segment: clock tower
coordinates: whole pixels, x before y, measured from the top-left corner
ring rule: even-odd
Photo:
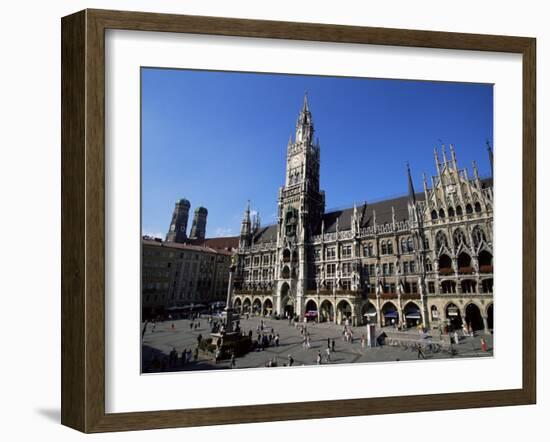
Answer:
[[[278,208],[278,247],[279,257],[278,276],[277,311],[282,313],[303,315],[303,301],[307,287],[307,262],[306,245],[309,241],[311,236],[320,226],[325,207],[325,197],[324,192],[320,190],[320,147],[318,138],[314,143],[314,126],[306,93],[301,111],[297,121],[294,140],[290,137],[287,148],[287,157],[285,185],[279,189]]]

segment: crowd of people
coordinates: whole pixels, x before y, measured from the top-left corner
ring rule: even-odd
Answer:
[[[211,334],[219,334],[224,335],[227,325],[223,317],[211,315],[205,317],[198,314],[190,316],[188,326],[190,331],[198,332],[196,347],[185,348],[179,352],[174,346],[166,357],[159,352],[154,352],[149,364],[152,371],[159,371],[185,369],[190,364],[198,361],[201,351],[209,351],[200,346],[203,337],[201,330]],[[309,357],[305,356],[304,364],[313,363],[318,365],[332,363],[336,349],[336,340],[330,337],[326,339],[326,346],[314,342],[315,325],[311,326],[307,321],[301,322],[296,316],[288,316],[288,326],[293,327],[300,336],[302,349],[306,351],[314,348],[315,352]],[[233,322],[232,330],[242,336],[247,336],[254,344],[252,349],[261,352],[271,347],[276,348],[282,345],[280,333],[272,326],[273,322],[259,318],[255,326],[245,331],[241,329],[240,319]],[[234,368],[237,364],[237,359],[234,350],[222,352],[221,343],[215,340],[212,359],[215,364],[220,364],[223,359],[229,363],[229,367]],[[461,328],[448,333],[452,344],[457,345],[466,337],[472,337],[476,335],[470,324],[465,322]],[[288,354],[286,361],[281,361],[271,354],[265,362],[264,367],[291,366],[295,365],[295,360],[293,354]],[[354,332],[348,321],[344,321],[341,330],[342,342],[352,345],[357,341]],[[150,320],[144,323],[142,330],[142,338],[148,333],[155,333],[160,329],[156,326],[160,322],[167,322],[165,317],[163,321]],[[408,346],[417,352],[417,359],[427,359],[422,345]],[[361,349],[365,350],[370,347],[370,342],[363,332],[359,339]],[[486,339],[481,336],[480,340],[481,352],[489,351]],[[169,326],[161,329],[175,330],[177,325],[168,318]],[[243,318],[250,319],[249,314],[243,314]],[[426,333],[421,329],[421,335]],[[200,328],[205,324],[206,329]],[[302,353],[300,360],[304,357]]]

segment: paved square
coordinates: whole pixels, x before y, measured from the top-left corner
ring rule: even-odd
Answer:
[[[280,338],[278,347],[273,344],[262,351],[253,351],[235,359],[235,368],[246,368],[265,367],[270,360],[278,366],[288,364],[290,354],[294,361],[293,366],[317,364],[317,356],[320,351],[323,364],[355,363],[415,360],[422,357],[416,349],[399,346],[384,345],[371,348],[362,348],[360,337],[367,334],[365,326],[351,327],[353,334],[353,343],[346,342],[343,337],[343,326],[330,323],[315,323],[299,324],[297,328],[286,320],[276,320],[268,318],[252,317],[247,319],[243,316],[240,320],[241,330],[245,333],[252,329],[253,340],[258,336],[257,328],[262,320],[264,325],[264,334],[279,334]],[[148,324],[143,338],[142,353],[143,372],[225,369],[232,368],[229,359],[216,364],[213,358],[207,358],[201,353],[197,359],[181,365],[181,353],[186,349],[193,352],[197,346],[197,339],[200,334],[205,339],[210,338],[210,328],[207,316],[193,321],[186,319],[157,323],[153,330],[153,324]],[[493,353],[493,336],[479,333],[474,337],[463,336],[459,331],[460,341],[458,345],[452,344],[456,354],[443,350],[436,352],[424,351],[425,359],[441,359],[455,357],[490,357]],[[310,336],[310,348],[304,347],[303,343],[304,339],[300,332],[300,325],[304,325]],[[335,339],[335,351],[330,353],[330,362],[327,362],[327,340]],[[168,359],[170,353],[175,347],[178,357],[177,365],[169,364]],[[488,351],[482,352],[480,342],[481,336],[486,339]],[[386,328],[387,332],[395,333],[392,328]]]

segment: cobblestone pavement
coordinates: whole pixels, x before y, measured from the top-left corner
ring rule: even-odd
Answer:
[[[311,345],[309,349],[303,347],[300,330],[286,320],[278,320],[255,317],[241,318],[240,323],[243,332],[253,331],[253,340],[257,335],[257,327],[262,318],[264,325],[264,332],[269,333],[273,330],[280,335],[280,346],[271,346],[261,351],[254,351],[236,359],[236,368],[245,368],[264,367],[269,360],[273,360],[279,367],[287,363],[289,354],[294,360],[294,366],[307,365],[315,365],[318,352],[322,354],[322,365],[329,363],[333,364],[416,360],[420,357],[417,350],[386,345],[370,348],[361,348],[360,337],[367,332],[364,326],[353,327],[354,343],[344,342],[342,334],[342,326],[329,323],[306,323],[307,329],[311,337]],[[162,370],[152,368],[152,362],[155,356],[161,360],[169,355],[170,351],[175,348],[179,357],[184,349],[195,350],[197,343],[197,338],[200,333],[204,339],[211,337],[207,317],[193,321],[187,320],[166,321],[156,325],[152,332],[152,324],[148,324],[142,343],[142,364],[143,372],[218,369],[230,368],[230,361],[223,361],[218,364],[200,354],[198,360],[182,365],[178,362],[177,367],[167,367]],[[456,355],[444,350],[437,352],[424,352],[427,360],[462,357],[489,357],[493,355],[493,336],[477,333],[475,337],[461,337],[460,343],[452,345]],[[331,361],[326,361],[327,338],[335,339],[335,351],[330,355]],[[488,352],[481,352],[480,340],[481,336],[485,337],[488,347]],[[192,321],[200,324],[199,328],[190,328]]]

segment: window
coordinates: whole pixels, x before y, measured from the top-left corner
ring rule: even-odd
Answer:
[[[469,204],[467,204],[466,207],[466,213],[468,214],[472,214],[473,212],[472,206]]]
[[[336,255],[335,252],[335,247],[329,247],[328,249],[327,247],[325,254],[326,252],[326,258],[327,260],[332,259],[334,259]]]
[[[445,213],[443,209],[440,209],[439,212],[439,218],[444,219],[445,217]]]
[[[479,226],[475,226],[472,231],[472,239],[475,247],[477,248],[482,242],[486,242],[486,237],[484,231]]]
[[[456,215],[458,216],[462,216],[463,214],[462,208],[461,206],[457,206],[456,209]]]
[[[461,243],[465,245],[467,245],[468,244],[465,236],[463,231],[460,229],[456,229],[453,235],[453,239],[454,245],[457,249]]]
[[[414,261],[410,261],[409,266],[411,274],[412,273],[416,272],[415,271],[415,263]]]
[[[270,256],[268,255],[264,255],[263,258],[263,265],[267,265],[269,264],[269,260]]]
[[[351,263],[347,262],[349,263],[343,263],[342,266],[342,275],[345,276],[349,276],[351,273]]]
[[[480,204],[481,203],[477,202],[475,204],[475,209],[474,209],[476,213],[480,213],[482,209]]]
[[[382,255],[386,255],[388,253],[387,250],[387,246],[385,241],[382,241],[381,244],[381,253]]]
[[[437,212],[436,210],[432,210],[431,215],[431,219],[433,220],[437,220]]]
[[[373,244],[369,242],[370,243],[365,244],[363,249],[364,253],[364,257],[372,257],[373,255]]]
[[[448,247],[447,238],[444,232],[440,231],[439,231],[436,236],[436,249],[438,250],[443,247]]]
[[[317,248],[314,251],[314,259],[318,261],[319,260],[321,259],[321,249]]]
[[[428,237],[424,237],[423,244],[424,244],[424,248],[425,250],[429,250],[430,246],[429,238]]]
[[[350,290],[351,288],[351,282],[349,280],[346,280],[342,281],[342,289],[345,290]]]
[[[346,246],[342,246],[342,258],[348,258],[352,256],[352,246],[350,245],[344,245]]]
[[[394,263],[389,263],[389,274],[392,275],[394,274]]]
[[[333,277],[335,273],[335,264],[328,264],[327,267],[327,277]]]
[[[431,282],[428,282],[428,290],[430,294],[434,294],[435,292],[435,283],[433,281],[429,281]]]
[[[393,254],[393,243],[389,240],[388,239],[387,246],[387,253],[389,254]]]
[[[385,262],[382,266],[382,274],[384,275],[388,275],[388,264],[386,263]]]
[[[260,257],[258,256],[254,256],[253,261],[253,265],[254,267],[259,266],[260,262]]]
[[[404,262],[403,265],[403,273],[405,274],[409,273],[409,264],[408,262]]]

